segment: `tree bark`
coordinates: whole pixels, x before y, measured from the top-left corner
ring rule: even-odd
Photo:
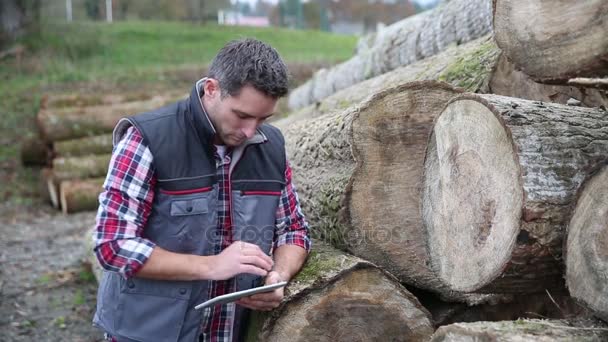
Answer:
[[[286,288],[286,295],[280,307],[268,313],[253,312],[246,341],[376,341],[380,340],[401,341],[426,341],[434,331],[429,313],[420,304],[416,298],[400,285],[397,279],[368,262],[346,254],[320,242],[314,242],[314,248],[309,257],[305,266]]]
[[[314,104],[304,107],[288,117],[293,121],[320,116],[330,113],[336,113],[367,100],[376,93],[403,83],[419,80],[437,80],[446,82],[465,89],[470,92],[489,93],[526,99],[566,104],[571,97],[580,100],[584,106],[593,107],[603,105],[608,107],[608,97],[605,92],[595,89],[586,89],[582,87],[549,85],[536,83],[523,73],[515,70],[513,66],[501,52],[489,35],[471,42],[449,48],[436,55],[351,86],[336,93]]]
[[[582,324],[578,322],[574,324],[568,321],[558,320],[518,320],[516,321],[490,322],[458,323],[440,327],[435,333],[432,338],[431,342],[452,341],[474,341],[483,342],[506,341],[531,342],[546,342],[595,341],[599,342],[608,339],[608,330],[605,326],[595,322],[591,322]]]
[[[38,126],[43,137],[47,141],[51,141],[66,140],[89,136],[97,135],[111,132],[116,124],[121,118],[157,108],[171,101],[171,98],[163,96],[156,96],[148,100],[123,103],[109,106],[96,106],[78,107],[55,109],[41,109],[38,114],[37,120]]]
[[[451,101],[436,122],[429,140],[424,167],[424,188],[422,208],[432,266],[438,276],[454,290],[501,293],[536,292],[563,287],[561,254],[563,238],[576,193],[584,179],[608,159],[608,116],[603,110],[559,105],[493,95],[466,94]]]
[[[444,50],[451,45],[464,43],[480,37],[491,32],[491,0],[453,0],[443,3],[432,10],[409,17],[386,28],[377,33],[373,38],[365,37],[364,40],[369,47],[364,49],[359,49],[358,53],[349,60],[329,69],[321,70],[309,81],[311,85],[307,85],[294,89],[289,98],[289,105],[291,109],[298,109],[322,99],[340,90],[370,78],[434,55]]]
[[[60,181],[74,179],[78,179],[91,178],[105,176],[107,172],[109,163],[111,158],[111,154],[106,154],[102,155],[95,155],[79,157],[55,158],[53,161],[53,176],[56,180]]]
[[[109,154],[112,152],[112,134],[105,134],[101,135],[80,138],[71,140],[58,141],[53,144],[54,155],[62,157],[81,157],[90,155]]]
[[[316,236],[386,269],[407,284],[434,291],[451,300],[481,301],[477,296],[464,297],[450,290],[430,271],[420,211],[420,197],[424,151],[433,120],[452,96],[463,92],[444,83],[432,81],[425,81],[406,84],[377,93],[367,102],[339,113],[323,116],[315,119],[292,122],[288,118],[275,124],[285,132],[287,152],[294,171],[294,181],[297,186],[303,209],[312,225]]]
[[[91,179],[79,180],[74,180],[62,181],[59,188],[60,190],[59,196],[61,209],[64,214],[69,214],[83,211],[96,210],[98,207],[98,196],[102,189],[104,178],[89,178]]]
[[[13,41],[23,33],[25,24],[25,15],[22,6],[21,8],[16,0],[5,0],[0,3],[0,46],[8,41]]]
[[[588,180],[580,194],[571,220],[568,229],[568,234],[566,248],[566,282],[571,295],[593,311],[599,317],[608,322],[608,283],[606,279],[608,266],[608,166],[605,166],[596,174]]]
[[[601,1],[533,0],[494,0],[494,30],[497,43],[517,68],[539,81],[546,82],[567,82],[568,79],[576,77],[595,77],[608,75],[608,7],[608,3]],[[535,20],[530,20],[532,14]]]

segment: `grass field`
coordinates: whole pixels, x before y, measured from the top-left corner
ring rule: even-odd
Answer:
[[[334,35],[316,31],[301,31],[273,28],[249,28],[170,22],[116,22],[112,24],[83,22],[70,25],[46,24],[39,33],[24,37],[20,42],[27,50],[21,60],[9,59],[0,60],[0,118],[0,200],[25,200],[36,195],[37,190],[32,187],[39,171],[21,168],[18,161],[19,143],[22,138],[36,134],[34,128],[34,120],[40,98],[45,93],[86,92],[117,92],[144,87],[153,91],[161,91],[172,88],[188,90],[189,84],[200,77],[203,69],[211,60],[219,48],[229,40],[247,37],[255,37],[268,43],[276,48],[287,63],[334,63],[349,58],[353,53],[357,38],[353,36]]]

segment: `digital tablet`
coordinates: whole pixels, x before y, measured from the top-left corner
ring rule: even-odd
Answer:
[[[241,291],[231,293],[215,297],[196,306],[195,305],[195,309],[201,309],[212,306],[220,304],[224,304],[232,302],[244,297],[250,296],[259,293],[270,292],[278,288],[283,287],[287,285],[287,281],[277,283],[253,288]]]

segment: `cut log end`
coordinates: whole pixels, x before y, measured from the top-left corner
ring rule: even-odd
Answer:
[[[98,205],[98,196],[102,189],[104,178],[93,178],[93,179],[66,181],[61,181],[59,189],[59,198],[61,209],[64,214],[68,214],[82,211],[95,210]]]
[[[425,165],[424,215],[427,226],[430,252],[436,272],[456,291],[470,291],[478,289],[499,275],[511,255],[519,229],[519,221],[522,209],[522,191],[519,168],[511,140],[503,124],[491,110],[479,102],[466,99],[450,103],[437,121],[429,143]]]
[[[503,0],[494,2],[494,26],[495,38],[499,46],[520,69],[537,80],[544,82],[564,82],[573,77],[590,77],[605,76],[608,72],[608,34],[608,4],[604,1],[562,1],[540,0],[524,1]],[[530,13],[534,13],[534,20],[530,20]]]
[[[395,278],[368,262],[335,249],[322,242],[314,240],[314,248],[302,270],[287,286],[283,303],[276,309],[268,313],[253,312],[248,330],[247,341],[372,341],[380,340],[403,341],[427,341],[433,331],[430,314]],[[371,316],[375,322],[370,324]]]
[[[441,292],[445,289],[427,266],[428,254],[425,247],[420,210],[421,181],[425,147],[434,120],[452,97],[463,91],[441,82],[423,81],[410,83],[378,94],[359,109],[359,113],[354,121],[351,135],[354,158],[359,161],[351,179],[345,202],[348,212],[349,230],[345,237],[350,251],[385,268],[407,283]]]
[[[287,340],[304,341],[338,341],[342,340],[357,341],[375,341],[390,337],[393,341],[420,341],[428,339],[433,330],[427,313],[412,296],[403,291],[397,283],[388,280],[383,272],[374,268],[364,268],[351,271],[329,286],[307,296],[305,300],[298,300],[291,303],[287,309],[289,313],[280,316],[274,325],[273,333],[267,336],[269,341],[283,341]],[[371,316],[374,320],[373,325],[368,321]]]
[[[588,182],[581,193],[569,226],[567,245],[566,264],[566,275],[567,285],[572,296],[585,304],[604,320],[608,321],[608,299],[606,295],[608,291],[608,165],[592,178]]]

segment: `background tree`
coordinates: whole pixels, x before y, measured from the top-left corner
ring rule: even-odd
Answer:
[[[40,9],[41,5],[40,0],[2,0],[0,3],[0,47],[3,47],[13,42],[17,38],[22,35],[27,31],[31,32],[39,30],[40,18]]]

